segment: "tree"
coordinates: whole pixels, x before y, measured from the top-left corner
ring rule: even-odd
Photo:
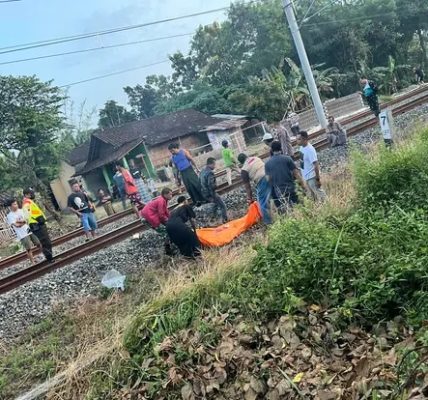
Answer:
[[[99,114],[99,119],[98,126],[101,128],[108,128],[120,126],[128,122],[134,121],[137,119],[134,113],[129,111],[124,107],[120,105],[114,100],[110,100],[105,103],[104,108],[100,109]]]
[[[143,86],[141,85],[137,85],[134,87],[127,86],[123,89],[128,96],[128,102],[131,107],[132,111],[137,117],[139,119],[144,119],[149,118],[155,115],[155,108],[157,105],[159,100],[159,96],[156,89],[151,86],[147,84]]]
[[[191,108],[208,114],[227,113],[231,111],[230,106],[225,98],[222,94],[221,91],[203,82],[199,81],[193,85],[192,89],[178,94],[166,100],[160,102],[156,108],[156,112],[161,114],[163,113],[172,112],[177,110]]]
[[[15,190],[20,192],[24,186],[31,186],[41,193],[47,210],[51,209],[48,202],[50,181],[56,177],[59,169],[61,153],[61,146],[58,132],[63,128],[63,115],[60,110],[64,100],[61,90],[50,82],[43,82],[34,76],[15,77],[11,76],[0,76],[0,151],[1,155],[0,168],[0,186]]]

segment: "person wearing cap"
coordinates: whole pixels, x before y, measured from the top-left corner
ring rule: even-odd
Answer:
[[[262,140],[265,144],[266,146],[270,147],[271,143],[274,141],[274,137],[273,136],[270,132],[266,132],[263,137]]]
[[[269,224],[272,222],[270,211],[270,206],[269,202],[271,194],[271,188],[265,175],[265,165],[259,157],[250,157],[243,153],[238,155],[238,161],[241,165],[241,176],[247,195],[247,200],[250,205],[254,200],[251,185],[252,182],[256,188],[256,197],[259,204],[264,223]]]
[[[44,213],[41,209],[34,201],[35,197],[35,191],[31,188],[26,188],[23,192],[23,197],[22,208],[27,221],[31,232],[37,237],[42,247],[42,251],[47,261],[53,261],[52,244],[46,225],[47,220]]]
[[[227,180],[229,187],[232,183],[232,171],[238,172],[239,174],[239,168],[237,168],[237,163],[233,150],[229,148],[229,144],[227,140],[223,140],[222,143],[222,156],[224,163],[224,164],[226,171]]]

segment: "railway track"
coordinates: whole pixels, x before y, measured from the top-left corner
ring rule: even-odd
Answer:
[[[4,278],[0,279],[0,295],[18,287],[25,283],[36,279],[46,274],[78,260],[83,257],[130,237],[133,234],[150,229],[137,220],[96,238],[90,241],[56,255],[53,262],[42,262],[9,275]],[[392,107],[393,115],[398,115],[408,111],[423,103],[428,102],[428,86],[422,86],[381,106],[384,108]],[[352,136],[360,132],[377,125],[378,121],[369,110],[363,110],[344,119],[340,122],[345,126],[357,122],[347,130],[348,136]],[[0,271],[26,258],[24,252],[0,261]],[[84,230],[78,229],[54,240],[55,245],[61,244],[81,235]],[[131,214],[133,210],[127,210],[110,217],[100,220],[100,224],[105,225]],[[241,183],[238,177],[230,186],[223,184],[219,186],[219,192],[224,193],[236,189]],[[327,137],[313,142],[315,148],[319,150],[328,146]],[[324,129],[320,129],[311,134],[311,140],[319,138],[325,133]],[[219,177],[225,174],[225,170],[215,174]],[[266,153],[260,156],[266,158],[270,155]]]

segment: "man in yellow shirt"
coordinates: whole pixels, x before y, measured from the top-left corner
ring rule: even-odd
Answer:
[[[27,220],[31,231],[39,240],[41,244],[43,253],[47,261],[53,261],[52,245],[47,228],[46,223],[46,218],[43,212],[39,207],[34,201],[35,197],[35,193],[32,188],[28,188],[23,191],[24,198],[23,199],[22,207]]]

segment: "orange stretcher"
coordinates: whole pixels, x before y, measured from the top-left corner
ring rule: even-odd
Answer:
[[[230,221],[224,224],[214,228],[201,228],[196,231],[199,240],[203,246],[212,247],[219,247],[227,244],[233,241],[234,239],[257,223],[262,218],[258,204],[255,202],[250,205],[247,213],[244,217]]]

